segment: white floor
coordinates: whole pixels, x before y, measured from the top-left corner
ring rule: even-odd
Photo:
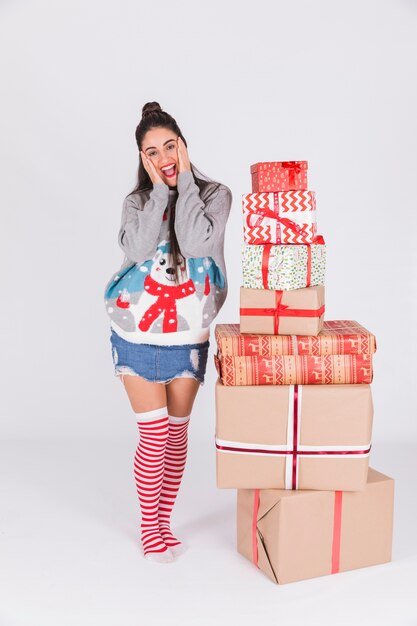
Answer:
[[[211,444],[197,438],[192,429],[186,473],[174,513],[174,528],[191,548],[173,564],[163,565],[147,563],[140,553],[138,531],[139,509],[131,468],[137,440],[113,443],[97,439],[93,442],[39,441],[2,442],[0,449],[1,492],[0,547],[0,626],[87,626],[128,626],[141,624],[303,624],[371,624],[403,626],[417,624],[417,580],[416,491],[414,486],[417,465],[414,445],[374,443],[372,466],[396,478],[394,556],[393,563],[278,587],[235,551],[235,492],[216,489],[214,455]]]

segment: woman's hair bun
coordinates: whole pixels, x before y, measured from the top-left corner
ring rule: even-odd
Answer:
[[[149,114],[156,112],[160,113],[162,110],[159,104],[160,103],[153,101],[155,102],[149,102],[144,105],[142,109],[142,117],[144,117]]]

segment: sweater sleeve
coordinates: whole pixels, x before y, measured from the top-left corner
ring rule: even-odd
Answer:
[[[176,204],[175,219],[175,230],[180,249],[183,255],[189,258],[205,256],[213,256],[222,243],[226,224],[230,212],[232,201],[232,192],[226,185],[220,185],[219,189],[210,197],[206,204],[199,195],[199,188],[194,181],[192,171],[179,172],[177,182],[178,196]]]
[[[132,195],[126,197],[123,204],[121,224],[118,236],[118,243],[129,259],[137,263],[140,263],[150,258],[152,258],[156,250],[164,211],[168,204],[169,192],[168,184],[163,183],[155,183],[150,193],[148,200],[140,207],[138,203],[139,201]]]

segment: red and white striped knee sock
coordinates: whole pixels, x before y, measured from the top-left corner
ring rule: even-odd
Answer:
[[[159,528],[162,536],[167,546],[174,548],[178,545],[178,550],[172,550],[175,552],[180,551],[181,541],[174,537],[170,528],[170,522],[171,514],[180,485],[186,462],[188,443],[188,428],[190,416],[180,417],[169,416],[169,432],[165,455],[165,468],[158,512],[159,524]]]
[[[136,450],[134,465],[134,474],[141,510],[141,539],[145,556],[154,555],[154,560],[164,561],[172,559],[172,554],[165,543],[159,530],[158,509],[164,473],[164,462],[168,437],[169,427],[167,406],[162,408],[140,413],[136,413],[137,423],[140,435],[140,440]]]

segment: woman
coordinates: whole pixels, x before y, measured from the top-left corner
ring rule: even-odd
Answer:
[[[107,312],[110,316],[112,353],[116,377],[120,376],[135,415],[140,435],[134,462],[134,473],[141,510],[141,539],[145,558],[157,562],[170,562],[185,549],[184,544],[171,533],[170,517],[183,474],[186,459],[188,426],[194,400],[200,385],[204,383],[209,344],[210,326],[223,304],[227,293],[227,281],[224,257],[224,235],[233,197],[229,188],[203,175],[190,162],[186,142],[175,120],[154,101],[143,106],[141,121],[136,129],[136,140],[140,154],[138,182],[134,190],[125,198],[118,240],[125,256],[122,266],[107,284],[104,294]]]

